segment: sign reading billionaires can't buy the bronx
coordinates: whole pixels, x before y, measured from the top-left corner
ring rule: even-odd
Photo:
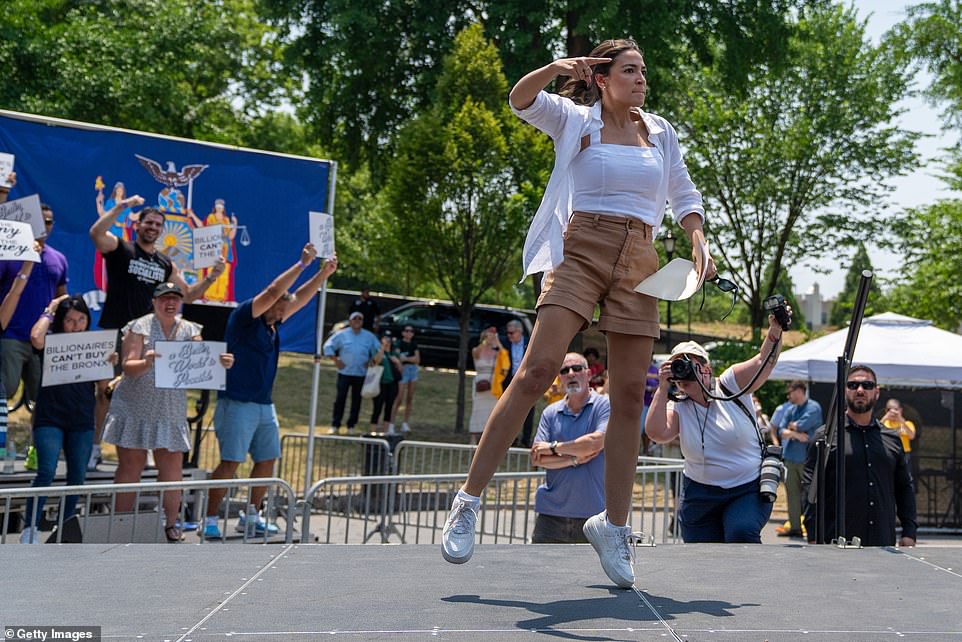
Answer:
[[[113,330],[105,331],[69,332],[46,335],[44,349],[42,383],[43,387],[63,384],[110,379],[114,376],[114,367],[109,361],[110,355],[116,351],[117,332]]]
[[[226,385],[226,370],[220,362],[220,355],[226,352],[226,343],[217,341],[156,341],[153,347],[157,355],[154,362],[155,376],[155,387],[160,388],[225,390]]]

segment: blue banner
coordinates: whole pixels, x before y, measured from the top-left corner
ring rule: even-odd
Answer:
[[[204,270],[192,270],[192,230],[205,225],[223,225],[226,271],[208,290],[204,300],[225,306],[251,298],[267,286],[273,278],[299,260],[301,247],[308,241],[308,211],[327,211],[331,162],[185,140],[0,111],[0,152],[14,153],[17,182],[9,196],[11,200],[37,193],[52,208],[56,221],[48,243],[65,254],[69,262],[69,292],[83,294],[97,322],[103,300],[106,277],[102,261],[87,233],[101,211],[109,210],[117,199],[137,193],[167,214],[167,224],[156,246],[179,265],[188,283],[204,277]],[[281,335],[281,350],[310,353],[314,351],[316,300],[286,323]],[[133,241],[131,213],[125,211],[112,231],[116,236]]]

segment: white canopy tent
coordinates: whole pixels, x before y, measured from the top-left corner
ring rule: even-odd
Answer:
[[[852,364],[864,364],[876,371],[880,384],[901,387],[962,389],[962,336],[933,327],[932,322],[892,313],[884,313],[863,319],[854,354]],[[835,382],[837,361],[843,350],[848,332],[845,328],[782,353],[770,378],[788,380],[796,379],[817,382]]]

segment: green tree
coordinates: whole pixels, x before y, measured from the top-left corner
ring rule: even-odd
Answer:
[[[905,261],[902,278],[887,296],[888,307],[893,311],[912,316],[931,320],[940,327],[957,332],[962,322],[962,280],[958,279],[962,271],[962,199],[945,199],[929,206],[910,210],[906,217],[896,223],[895,231],[903,240],[902,250]]]
[[[456,430],[463,431],[465,379],[471,309],[488,290],[513,276],[507,266],[518,265],[522,233],[540,195],[544,175],[530,169],[547,166],[544,157],[552,152],[544,140],[511,114],[504,99],[508,89],[496,48],[485,39],[480,25],[473,25],[458,34],[435,89],[436,102],[402,129],[396,157],[388,171],[386,201],[400,251],[409,263],[423,265],[460,311],[459,379]]]
[[[291,79],[280,72],[282,49],[274,33],[262,23],[255,9],[255,0],[221,0],[217,2],[196,2],[192,0],[100,0],[82,3],[71,0],[6,0],[0,28],[0,68],[4,68],[4,80],[0,85],[0,105],[8,109],[220,142],[243,143],[248,128],[286,95]]]
[[[933,77],[932,83],[923,92],[934,104],[941,104],[944,108],[943,116],[947,125],[956,128],[962,125],[962,30],[959,26],[962,22],[962,4],[957,0],[941,0],[934,2],[925,2],[906,8],[907,19],[895,27],[887,36],[895,51],[919,61]]]
[[[654,93],[650,99],[652,107],[671,104],[677,64],[694,57],[706,65],[713,61],[726,70],[730,91],[747,82],[743,69],[747,63],[780,57],[790,29],[786,17],[799,7],[820,3],[824,0],[733,0],[725,2],[642,0],[612,0],[601,7],[586,0],[551,3],[510,0],[483,0],[465,3],[452,0],[385,0],[375,3],[353,0],[275,0],[261,3],[290,43],[287,60],[292,64],[291,77],[306,75],[308,88],[299,114],[314,127],[322,144],[353,165],[366,159],[378,177],[400,141],[397,135],[405,122],[432,104],[443,61],[454,45],[454,35],[473,22],[483,21],[486,35],[495,42],[510,82],[565,52],[569,55],[584,55],[603,38],[633,36],[645,50]],[[709,41],[725,41],[724,48],[708,46]]]
[[[843,288],[837,297],[829,317],[829,324],[836,326],[845,326],[850,321],[863,271],[874,271],[871,261],[863,243],[860,242],[850,263],[845,279]],[[865,317],[885,310],[885,305],[882,298],[882,293],[876,276],[871,283],[865,310]]]
[[[874,47],[865,39],[864,26],[849,8],[803,11],[787,44],[789,64],[781,66],[756,65],[747,70],[748,88],[743,100],[731,97],[726,79],[717,66],[689,69],[690,86],[685,100],[688,120],[681,123],[689,168],[705,198],[709,214],[706,223],[712,251],[732,272],[756,333],[766,323],[761,301],[777,290],[779,277],[786,267],[801,260],[833,253],[884,230],[880,210],[887,192],[885,180],[909,171],[918,164],[913,144],[919,135],[893,123],[900,112],[896,105],[909,92],[906,84],[891,82],[901,71],[897,62],[883,47]]]

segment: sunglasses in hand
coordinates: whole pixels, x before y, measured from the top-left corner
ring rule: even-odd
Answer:
[[[706,279],[706,283],[712,283],[721,291],[731,293],[731,304],[729,309],[720,320],[725,320],[733,311],[739,289],[737,285],[733,281],[720,277],[716,274],[712,279]],[[702,300],[698,310],[701,311],[704,305],[706,296],[704,286],[702,289]]]

